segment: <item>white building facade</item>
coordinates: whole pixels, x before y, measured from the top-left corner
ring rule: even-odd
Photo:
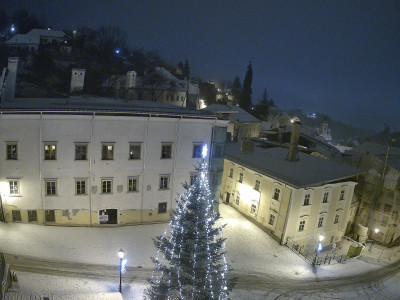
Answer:
[[[111,113],[91,111],[47,111],[3,110],[0,119],[0,191],[2,210],[6,222],[18,222],[40,224],[76,225],[96,226],[102,224],[133,224],[169,220],[169,210],[175,207],[176,194],[183,192],[182,182],[191,182],[196,175],[195,167],[201,159],[201,147],[205,144],[212,149],[213,132],[218,129],[226,132],[226,121],[215,120],[213,116],[202,116],[179,114],[158,114],[126,112],[117,112]]]

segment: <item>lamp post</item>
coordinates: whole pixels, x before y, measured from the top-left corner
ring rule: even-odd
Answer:
[[[118,251],[118,255],[120,259],[120,269],[119,267],[120,275],[119,287],[119,291],[121,294],[121,289],[122,285],[121,287],[122,279],[122,263],[124,255],[124,251],[122,248]]]
[[[320,235],[319,238],[319,243],[317,248],[316,249],[314,258],[312,264],[312,265],[315,269],[316,266],[318,254],[322,249],[322,245],[321,243],[324,238],[324,236]]]

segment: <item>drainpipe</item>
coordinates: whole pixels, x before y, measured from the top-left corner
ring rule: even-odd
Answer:
[[[1,194],[0,192],[0,221],[4,222],[5,224],[6,222],[5,217],[3,204]],[[0,118],[2,118],[2,111],[0,114]],[[2,87],[0,85],[0,92]],[[0,171],[1,172],[1,168]],[[4,74],[4,71],[3,72]],[[1,174],[0,175],[1,177]]]
[[[180,123],[182,119],[182,115],[178,120],[176,126],[175,136],[175,140],[174,145],[175,143],[174,152],[173,163],[173,167],[171,179],[171,206],[170,206],[172,210],[172,207],[174,199],[174,187],[176,164],[177,154],[179,138],[180,127]]]
[[[42,206],[43,220],[43,224],[45,224],[45,217],[44,200],[43,193],[42,166],[42,112],[40,112],[39,129],[39,144],[38,142],[39,148],[39,174],[40,186],[41,200]]]
[[[287,226],[288,218],[290,213],[292,196],[292,189],[290,189],[290,193],[288,206],[285,218],[285,221],[282,235],[280,243],[281,243],[282,246],[285,243],[285,239]],[[282,195],[282,199],[285,193],[283,191]],[[285,190],[287,187],[287,185],[285,185]]]
[[[144,221],[144,200],[145,180],[145,176],[147,152],[148,140],[149,123],[151,116],[150,114],[149,117],[147,119],[146,125],[144,133],[144,144],[143,159],[142,174],[141,179],[142,183],[141,192],[141,209],[140,207],[141,213],[141,217],[140,222],[143,223]]]
[[[93,148],[94,150],[93,141],[93,121],[95,117],[95,113],[94,111],[91,119],[91,123],[90,142],[90,150],[91,148],[90,154],[91,152],[89,159],[89,203],[90,221],[90,225],[91,227],[93,223],[92,218],[92,203],[93,199],[92,190],[92,166]]]

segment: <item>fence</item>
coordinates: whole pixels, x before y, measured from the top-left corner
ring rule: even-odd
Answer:
[[[340,263],[347,260],[348,258],[347,254],[336,255],[336,253],[331,254],[327,253],[322,254],[316,251],[308,251],[303,247],[302,247],[290,238],[288,237],[286,242],[285,245],[294,252],[304,258],[304,260],[308,262],[313,266],[327,265],[335,263]]]

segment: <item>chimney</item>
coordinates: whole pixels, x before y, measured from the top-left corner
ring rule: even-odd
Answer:
[[[241,145],[241,153],[250,153],[254,152],[254,146],[252,142],[248,140],[242,140]]]
[[[292,124],[292,129],[290,142],[289,151],[286,158],[287,161],[297,161],[299,160],[298,153],[298,146],[300,127],[300,122],[298,118],[294,118],[291,120]]]
[[[137,80],[137,73],[134,71],[128,71],[126,77],[126,90],[137,87],[136,86]]]
[[[84,69],[73,68],[72,70],[71,79],[70,93],[79,93],[83,92],[84,85],[84,81],[85,75],[86,70]]]
[[[4,92],[5,98],[5,102],[14,100],[15,96],[16,84],[17,72],[18,66],[18,62],[19,58],[17,57],[9,57],[8,60],[8,74],[5,81],[5,88]]]

